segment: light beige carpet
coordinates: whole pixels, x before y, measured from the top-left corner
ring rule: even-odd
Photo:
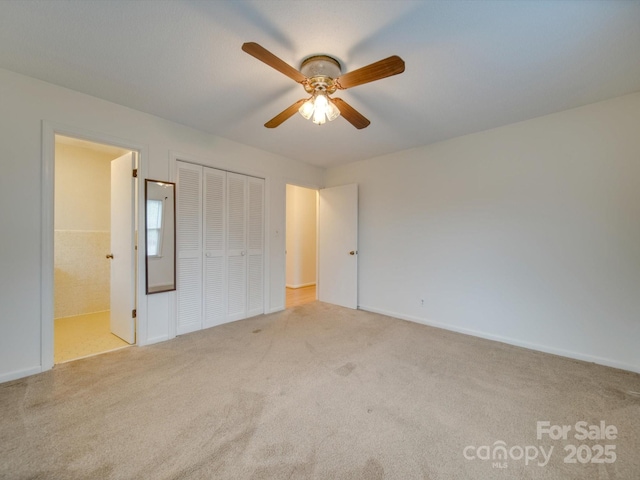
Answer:
[[[150,347],[131,348],[56,366],[52,371],[0,385],[0,479],[406,479],[640,479],[640,397],[640,375],[539,353],[373,314],[315,302],[297,308],[205,330]],[[615,440],[575,440],[575,423],[582,421],[594,426],[603,421],[617,429]],[[538,422],[572,426],[567,440],[536,437]],[[564,463],[572,445],[580,452],[575,463]],[[503,450],[495,447],[506,447],[507,459],[483,459]],[[612,445],[601,456],[596,445]],[[554,447],[545,465],[540,449],[547,453]]]

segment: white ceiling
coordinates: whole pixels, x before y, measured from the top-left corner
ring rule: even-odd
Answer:
[[[0,68],[11,70],[143,111],[271,152],[316,165],[326,167],[381,155],[499,126],[633,92],[640,91],[640,1],[624,0],[581,1],[549,0],[477,1],[269,0],[247,1],[147,0],[0,0]],[[297,114],[275,129],[266,129],[262,124],[293,103],[307,96],[300,85],[240,50],[243,42],[255,41],[296,68],[310,54],[326,53],[340,60],[345,73],[394,54],[406,61],[405,73],[338,93],[372,122],[368,128],[358,131],[342,118],[319,127]]]

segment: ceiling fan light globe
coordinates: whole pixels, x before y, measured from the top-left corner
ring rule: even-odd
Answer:
[[[326,115],[328,104],[327,97],[323,94],[319,93],[315,96],[314,103],[313,122],[316,124],[321,125],[326,122]]]
[[[310,99],[307,101],[300,107],[299,112],[305,119],[309,120],[312,116],[315,108],[313,100],[314,99]]]
[[[325,110],[316,108],[314,112],[312,122],[318,125],[320,125],[326,123],[326,116],[324,111]]]
[[[319,110],[324,114],[326,111],[328,104],[327,97],[323,94],[317,94],[315,98],[315,102],[314,103],[316,111]]]
[[[340,111],[336,106],[330,99],[327,104],[326,113],[327,118],[330,122],[334,120],[340,116]]]

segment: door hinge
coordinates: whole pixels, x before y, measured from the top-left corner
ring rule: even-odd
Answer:
[[[132,174],[133,177],[136,178],[137,178],[138,174],[138,169],[133,169]]]
[[[132,311],[132,318],[137,318],[137,311],[138,310],[134,309]]]

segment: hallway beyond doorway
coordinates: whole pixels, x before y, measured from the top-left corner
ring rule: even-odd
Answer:
[[[304,287],[293,289],[295,288],[286,288],[286,308],[290,308],[298,306],[316,301],[316,285],[312,285],[310,286]]]

